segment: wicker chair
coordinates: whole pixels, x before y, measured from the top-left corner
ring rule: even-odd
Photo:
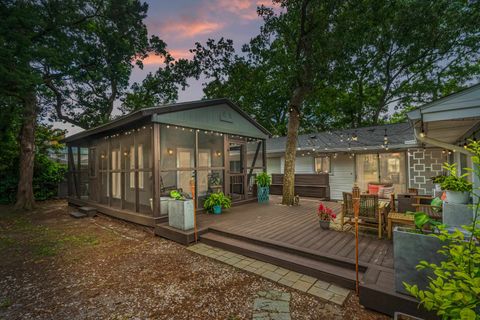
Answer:
[[[378,229],[378,238],[381,239],[382,237],[382,231],[385,226],[385,218],[383,212],[380,212],[379,204],[378,199],[378,195],[368,194],[362,194],[360,197],[359,220],[359,224],[367,227],[374,228]],[[354,219],[353,202],[352,193],[343,192],[342,221],[342,225],[345,223],[354,223]],[[348,221],[345,221],[345,218],[348,218]]]

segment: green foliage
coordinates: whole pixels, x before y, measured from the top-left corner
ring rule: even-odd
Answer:
[[[266,173],[267,172],[262,172],[256,176],[256,182],[259,187],[269,187],[271,184],[271,176]]]
[[[66,165],[58,163],[49,158],[49,154],[60,152],[64,146],[58,142],[64,135],[63,131],[54,129],[50,126],[44,125],[37,125],[36,131],[34,168],[33,185],[34,195],[36,200],[45,200],[56,196],[58,189],[58,183],[64,179],[67,168]],[[17,137],[20,127],[21,116],[14,104],[11,106],[0,104],[0,112],[6,116],[0,118],[0,148],[2,151],[0,154],[0,204],[10,204],[15,202],[19,178],[18,166],[19,158],[19,144]]]
[[[213,207],[216,206],[220,206],[223,208],[227,209],[231,207],[231,201],[230,197],[226,196],[225,196],[223,192],[220,191],[216,193],[211,193],[206,199],[204,203],[204,209],[208,211],[209,212],[213,212]]]
[[[327,130],[333,128],[356,127],[384,122],[402,122],[406,120],[406,112],[421,103],[447,95],[464,87],[480,74],[480,26],[477,22],[480,18],[480,3],[476,1],[447,0],[431,1],[418,0],[389,2],[370,1],[325,1],[320,5],[313,1],[273,1],[283,9],[260,7],[258,11],[264,22],[259,35],[242,47],[242,54],[236,54],[230,40],[207,41],[205,45],[196,44],[194,60],[205,79],[204,93],[207,98],[227,97],[238,104],[275,135],[286,135],[289,103],[297,82],[307,84],[310,89],[302,104],[301,131],[307,132]],[[303,28],[307,31],[304,37],[299,37],[302,27],[300,18],[303,7],[307,13]],[[308,65],[313,81],[306,81],[307,74],[301,69]],[[296,50],[301,42],[310,43],[307,51]],[[397,111],[389,118],[388,111],[393,105]]]
[[[438,175],[440,176],[436,176],[431,178],[432,182],[436,184],[441,184],[444,180],[445,182],[445,180],[447,176],[445,175]]]
[[[414,222],[416,229],[417,230],[421,233],[425,233],[425,230],[437,231],[441,224],[440,222],[432,218],[424,212],[416,212],[414,215]]]
[[[433,264],[422,260],[416,269],[431,269],[434,275],[430,279],[427,290],[420,290],[416,284],[404,284],[407,290],[428,310],[434,310],[443,319],[480,319],[480,247],[478,243],[480,236],[480,223],[479,219],[480,199],[479,189],[470,190],[475,199],[473,207],[474,215],[471,225],[462,226],[468,236],[467,238],[464,233],[457,229],[453,232],[447,230],[445,226],[438,226],[439,232],[433,235],[441,240],[444,244],[438,253],[444,256],[445,260],[439,264]],[[467,149],[473,153],[472,162],[475,166],[470,171],[474,173],[476,177],[480,178],[480,143],[473,140]],[[454,169],[451,165],[448,169]]]
[[[182,194],[182,193],[177,190],[172,190],[170,193],[170,197],[176,200],[185,200],[185,198]]]
[[[449,175],[445,177],[441,183],[442,190],[456,191],[463,192],[468,192],[472,191],[472,184],[465,178],[470,174],[466,173],[458,176],[457,169],[457,163],[449,164],[444,162],[443,168],[449,172]]]

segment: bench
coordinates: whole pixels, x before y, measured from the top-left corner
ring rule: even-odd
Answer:
[[[311,197],[320,198],[326,200],[330,199],[329,179],[329,175],[325,173],[314,174],[295,174],[295,182],[294,191],[295,195],[306,197]],[[270,187],[270,193],[276,195],[281,195],[283,192],[283,174],[272,174],[272,183]]]

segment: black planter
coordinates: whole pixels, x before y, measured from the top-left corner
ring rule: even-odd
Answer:
[[[319,222],[321,229],[325,230],[329,230],[330,222],[330,221],[319,220]]]

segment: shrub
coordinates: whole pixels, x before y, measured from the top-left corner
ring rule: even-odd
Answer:
[[[444,244],[438,253],[445,256],[445,260],[438,264],[429,263],[422,260],[416,269],[431,269],[433,273],[426,290],[420,290],[416,284],[404,284],[407,290],[428,310],[434,310],[443,319],[480,319],[479,311],[480,307],[480,248],[479,243],[480,237],[479,218],[480,198],[479,189],[472,190],[470,185],[470,190],[475,200],[472,206],[474,213],[472,224],[461,227],[469,233],[467,238],[464,233],[457,229],[453,232],[449,231],[442,225],[438,226],[439,233],[431,235],[440,239]],[[467,149],[473,153],[472,160],[475,169],[468,169],[480,179],[480,142],[471,142]],[[448,169],[452,172],[455,167],[449,165]]]

